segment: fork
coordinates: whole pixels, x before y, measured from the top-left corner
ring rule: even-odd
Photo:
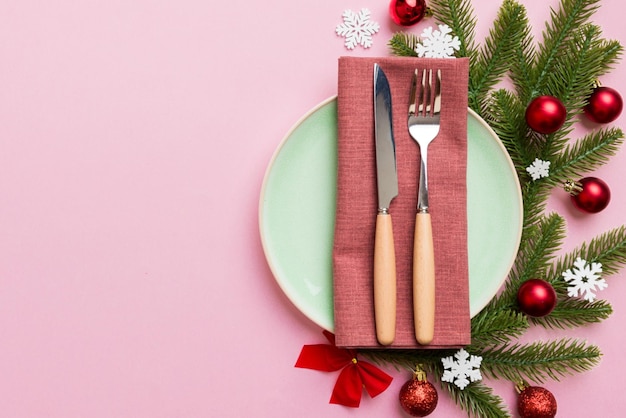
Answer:
[[[441,70],[422,70],[421,74],[416,68],[411,88],[408,116],[408,130],[410,135],[419,145],[421,159],[417,211],[415,225],[413,260],[413,300],[415,333],[417,341],[422,345],[426,345],[432,342],[434,335],[435,301],[435,267],[431,219],[429,211],[428,192],[428,158],[427,153],[429,144],[437,137],[440,127],[441,95]]]

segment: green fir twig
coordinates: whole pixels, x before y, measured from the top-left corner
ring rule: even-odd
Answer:
[[[508,71],[516,53],[516,49],[528,36],[530,26],[529,26],[525,8],[512,0],[505,0],[502,5],[494,22],[493,26],[479,51],[473,55],[473,61],[471,65],[469,81],[468,102],[470,107],[483,117],[487,115],[489,93],[503,78]],[[473,49],[464,53],[473,54]]]
[[[557,381],[566,376],[587,371],[597,365],[601,358],[601,353],[598,347],[593,345],[588,345],[582,341],[570,339],[563,339],[555,341],[538,341],[527,344],[516,343],[487,349],[482,352],[481,372],[486,376],[498,379],[505,379],[515,382],[523,378],[536,383],[543,383],[550,379]]]
[[[416,46],[420,42],[420,38],[416,35],[411,33],[401,32],[396,32],[392,37],[388,43],[388,45],[393,55],[399,56],[412,57],[417,57]]]

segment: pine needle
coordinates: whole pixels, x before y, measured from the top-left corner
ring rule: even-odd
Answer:
[[[608,302],[601,300],[590,302],[583,300],[566,297],[560,298],[554,310],[547,316],[540,318],[530,318],[531,323],[550,329],[571,329],[601,322],[609,317],[613,311],[611,306]]]
[[[478,351],[486,347],[508,343],[510,341],[521,336],[529,327],[529,323],[526,316],[512,309],[504,309],[496,311],[489,309],[481,312],[472,319],[472,343],[469,349],[471,352]]]
[[[414,34],[410,33],[399,32],[394,34],[388,43],[388,45],[392,53],[397,56],[403,56],[408,57],[412,56],[417,57],[416,47],[420,40],[419,37]]]
[[[528,35],[530,28],[525,8],[512,0],[505,0],[500,9],[494,24],[470,69],[469,86],[469,106],[483,117],[487,112],[487,108],[489,93],[508,71],[515,56],[517,47]]]
[[[527,344],[515,344],[484,350],[482,354],[481,372],[486,376],[496,378],[502,378],[513,381],[518,381],[522,378],[537,383],[542,383],[550,379],[557,381],[566,376],[590,370],[600,362],[601,354],[599,348],[593,345],[587,345],[581,341],[569,339],[546,342],[540,341]]]

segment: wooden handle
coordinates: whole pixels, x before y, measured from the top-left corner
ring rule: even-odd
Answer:
[[[413,296],[415,332],[417,341],[422,345],[426,345],[432,342],[434,334],[435,302],[435,270],[431,218],[429,213],[418,213],[416,216],[414,242],[413,265]]]
[[[396,269],[393,233],[391,217],[389,214],[379,213],[376,219],[374,258],[374,301],[376,332],[379,343],[383,345],[389,345],[395,340],[396,321]]]

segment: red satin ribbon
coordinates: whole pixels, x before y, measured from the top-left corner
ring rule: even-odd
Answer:
[[[372,398],[386,390],[393,378],[370,363],[358,360],[356,350],[336,348],[334,334],[324,330],[324,334],[331,344],[304,345],[294,367],[305,368],[327,372],[341,370],[331,396],[330,403],[359,408],[363,387]]]

